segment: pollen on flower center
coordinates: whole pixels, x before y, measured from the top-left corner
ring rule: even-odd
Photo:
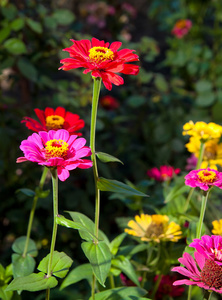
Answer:
[[[199,180],[204,183],[212,183],[216,180],[217,176],[217,174],[213,171],[207,170],[203,170],[197,173],[198,177]]]
[[[216,288],[217,289],[221,288],[222,286],[222,267],[215,262],[211,259],[207,259],[203,268],[200,275],[201,281],[207,285],[207,286]]]
[[[89,50],[89,56],[90,60],[97,62],[101,62],[105,61],[112,60],[114,59],[114,55],[113,51],[108,48],[99,46],[98,47],[94,47]]]
[[[163,234],[163,228],[164,230],[163,223],[151,223],[149,227],[148,227],[146,231],[145,236],[149,238],[156,237],[157,237]]]
[[[48,130],[53,129],[62,129],[63,127],[63,123],[64,125],[65,120],[64,118],[58,115],[51,115],[46,117],[46,126]]]
[[[67,158],[67,153],[69,149],[69,144],[66,142],[60,139],[59,140],[55,139],[54,139],[46,142],[45,153],[46,159],[52,158],[55,157],[59,157],[65,159]]]

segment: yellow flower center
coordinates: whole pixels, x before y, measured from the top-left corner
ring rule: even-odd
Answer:
[[[63,128],[63,123],[64,125],[65,119],[63,117],[56,115],[50,115],[52,116],[47,116],[46,119],[46,126],[48,130],[53,129],[59,129]]]
[[[95,62],[101,62],[111,60],[115,59],[114,58],[114,52],[109,49],[105,47],[97,46],[99,47],[94,47],[89,50],[89,56],[90,60],[91,60]]]
[[[58,139],[60,140],[54,139],[46,142],[45,152],[46,158],[47,159],[55,157],[60,157],[64,159],[68,158],[67,157],[67,153],[69,149],[69,144],[66,142],[60,139]]]
[[[163,234],[164,228],[163,223],[151,223],[149,227],[148,227],[146,231],[145,236],[148,238],[158,237]]]
[[[199,180],[204,183],[212,183],[216,180],[217,176],[215,172],[213,171],[205,170],[203,170],[197,173],[198,177]]]
[[[179,29],[185,28],[186,26],[186,20],[180,20],[176,23],[176,27]]]

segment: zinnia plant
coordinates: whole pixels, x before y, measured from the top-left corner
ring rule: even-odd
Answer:
[[[92,161],[81,158],[92,154],[90,148],[85,146],[86,142],[85,138],[79,138],[75,135],[70,135],[68,131],[63,129],[57,130],[59,131],[51,130],[49,132],[41,131],[37,134],[38,133],[34,133],[26,140],[22,141],[20,148],[24,153],[24,157],[20,157],[17,159],[17,163],[27,161],[31,161],[47,167],[51,169],[57,169],[58,173],[58,177],[61,181],[65,181],[69,176],[69,171],[74,169],[78,167],[79,168],[84,169],[92,167]]]
[[[68,51],[71,57],[60,60],[63,66],[59,68],[65,70],[65,71],[82,67],[86,69],[82,72],[86,74],[90,72],[92,76],[96,78],[99,77],[101,78],[105,86],[108,90],[112,90],[112,84],[119,85],[123,84],[124,82],[123,78],[116,74],[119,73],[134,75],[137,75],[139,71],[139,66],[132,64],[127,64],[131,62],[139,61],[138,55],[134,54],[134,50],[126,49],[119,50],[122,44],[121,42],[114,42],[110,45],[102,40],[102,41],[92,37],[92,41],[88,40],[79,40],[81,41],[71,40],[73,45],[62,50]]]
[[[179,174],[181,170],[178,168],[170,167],[172,166],[163,165],[162,167],[161,165],[159,169],[155,167],[147,171],[147,175],[151,178],[155,179],[155,180],[160,182],[167,181],[171,180],[175,175]]]
[[[54,110],[53,108],[48,107],[44,110],[41,110],[37,108],[35,109],[34,110],[39,120],[39,122],[34,119],[30,117],[25,117],[22,121],[28,128],[36,132],[63,129],[67,130],[70,134],[81,136],[82,134],[78,132],[76,132],[83,128],[85,124],[84,120],[80,119],[79,115],[71,113],[72,112],[67,111],[62,107],[58,107]]]
[[[169,241],[176,242],[182,238],[182,232],[180,226],[174,222],[169,222],[169,217],[165,215],[155,215],[141,214],[140,216],[138,215],[135,216],[135,220],[130,220],[127,225],[131,229],[125,228],[125,232],[131,235],[138,237],[143,241],[153,241],[158,243],[161,241]]]

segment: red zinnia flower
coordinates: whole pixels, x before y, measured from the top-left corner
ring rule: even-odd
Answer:
[[[172,30],[172,34],[173,34],[178,38],[180,39],[181,38],[187,34],[192,26],[192,22],[188,19],[180,19],[182,20],[178,20],[174,26],[174,28]]]
[[[72,40],[74,44],[71,47],[63,49],[64,51],[68,51],[70,55],[70,58],[65,58],[60,61],[64,65],[58,69],[68,70],[82,67],[86,69],[82,72],[86,74],[91,71],[91,75],[95,77],[101,77],[104,84],[107,89],[110,90],[112,89],[112,83],[118,86],[124,83],[124,79],[115,73],[120,73],[133,75],[137,75],[139,71],[139,66],[132,64],[125,64],[129,62],[138,61],[139,59],[138,55],[133,53],[134,50],[124,49],[117,51],[121,46],[123,44],[120,42],[113,42],[109,47],[109,43],[106,43],[95,38],[92,38],[92,41],[88,40],[82,40],[78,41]]]
[[[167,295],[174,299],[176,297],[180,297],[183,293],[186,290],[182,287],[178,286],[173,286],[173,282],[178,279],[177,276],[173,275],[162,275],[161,279],[158,289],[155,296],[155,300],[161,300],[165,298],[163,297]],[[161,275],[156,275],[154,279],[155,283],[156,282],[159,276],[161,276]]]
[[[30,129],[36,132],[62,129],[66,129],[69,133],[70,134],[74,134],[80,136],[83,134],[76,132],[84,127],[85,123],[82,119],[80,119],[79,115],[66,111],[63,107],[58,107],[54,110],[53,108],[47,107],[45,110],[35,109],[34,110],[36,114],[40,121],[40,122],[37,121],[29,117],[24,117],[24,120],[20,121],[23,123]]]
[[[110,110],[117,109],[120,105],[120,104],[117,100],[117,99],[111,96],[107,95],[105,96],[103,96],[100,101],[101,106],[108,110]]]
[[[147,171],[147,175],[151,178],[155,179],[157,181],[164,182],[162,181],[167,181],[171,180],[174,176],[180,173],[180,169],[178,168],[170,167],[172,166],[163,165],[162,167],[161,165],[159,170],[157,167],[152,168],[152,169]]]

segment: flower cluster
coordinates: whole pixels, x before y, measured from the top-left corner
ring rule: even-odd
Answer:
[[[175,175],[179,174],[181,170],[178,168],[170,167],[172,166],[163,165],[162,167],[161,165],[159,169],[155,167],[147,171],[147,175],[151,178],[155,179],[155,180],[160,182],[167,181],[171,180]]]
[[[161,241],[171,241],[176,242],[182,238],[182,232],[180,226],[174,222],[169,222],[169,217],[165,215],[160,215],[156,214],[156,215],[141,214],[140,216],[138,215],[135,216],[135,220],[130,220],[127,225],[131,229],[125,228],[125,232],[131,235],[138,237],[143,241],[153,241],[158,243]]]
[[[188,19],[181,19],[177,21],[174,26],[172,30],[172,34],[176,36],[176,37],[180,39],[181,38],[182,38],[186,35],[187,35],[190,30],[192,26],[192,22]]]

